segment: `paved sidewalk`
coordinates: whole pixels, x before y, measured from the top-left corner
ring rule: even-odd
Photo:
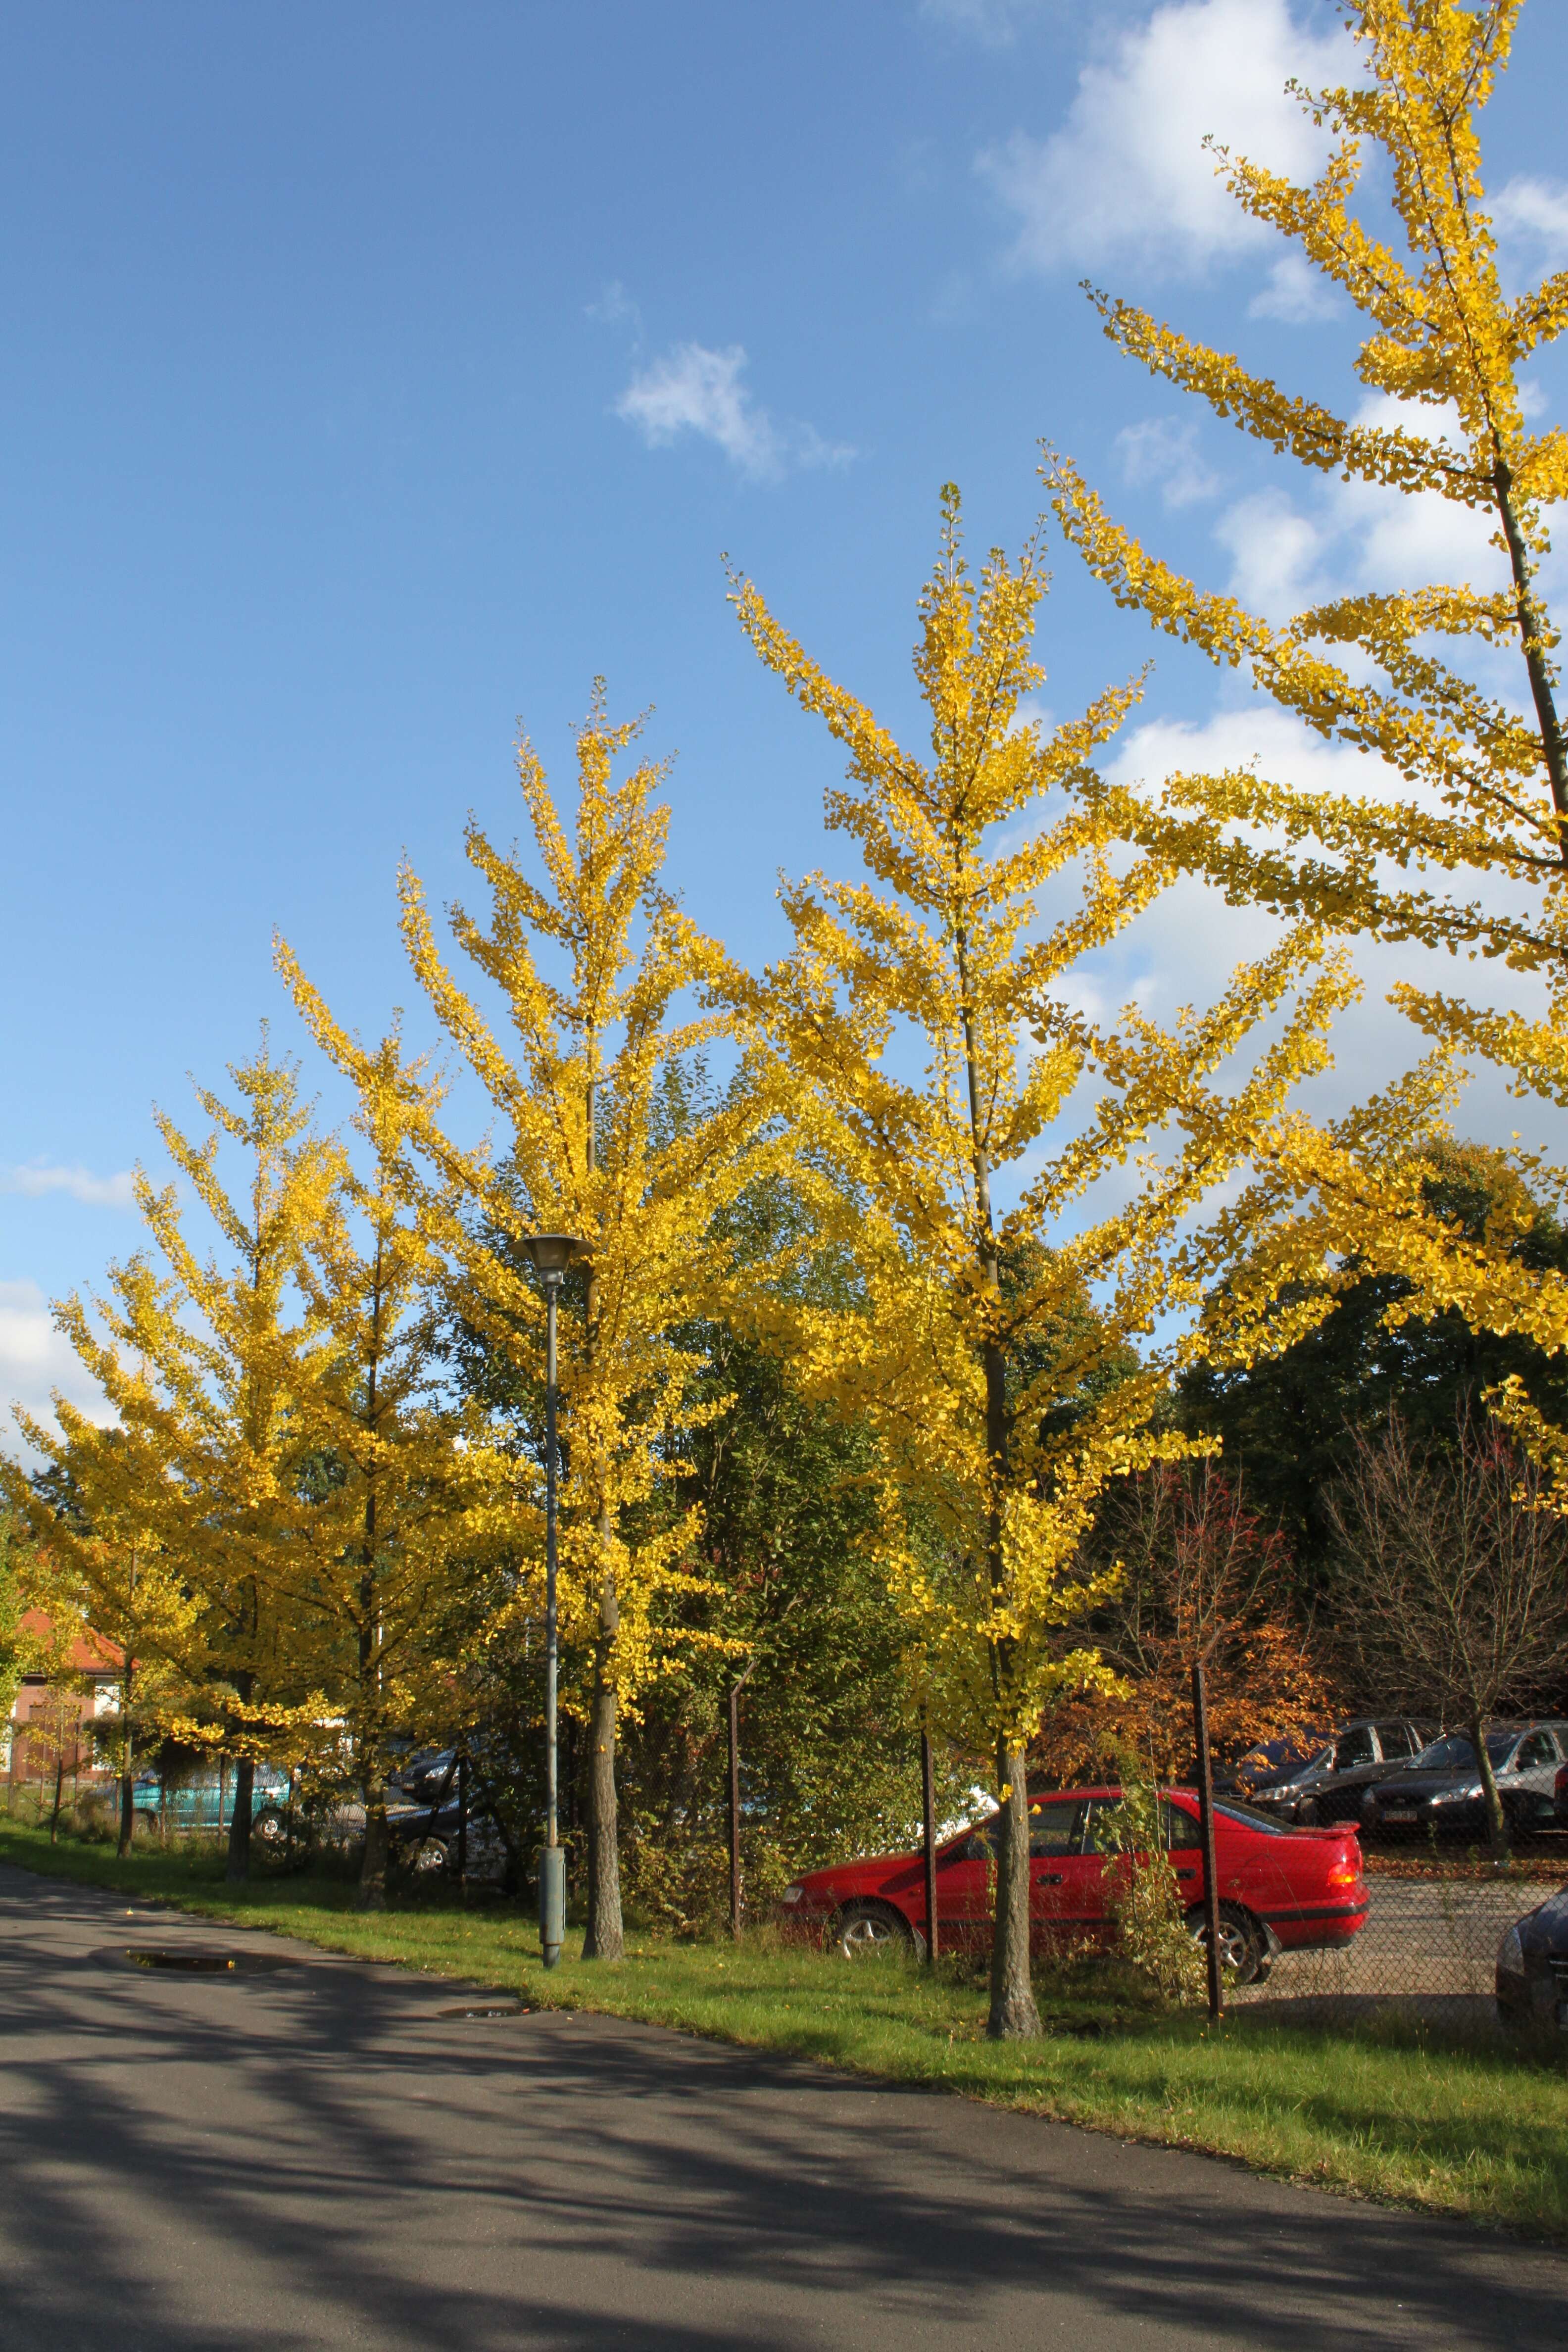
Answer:
[[[441,2014],[464,1997],[451,1986],[165,1914],[130,1914],[117,1898],[0,1867],[0,2130],[7,2172],[0,2209],[0,2347],[6,2352],[499,2352],[857,2347],[857,2352],[1322,2352],[1323,2347],[1531,2347],[1559,2340],[1568,2303],[1568,2262],[1453,2227],[1277,2185],[1220,2162],[1134,2146],[931,2094],[882,2088],[616,2020],[550,2013],[482,2021]],[[143,1971],[123,1961],[131,1944],[252,1952],[275,1965],[216,1979]]]

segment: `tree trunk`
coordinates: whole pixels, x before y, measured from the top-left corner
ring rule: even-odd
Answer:
[[[378,1789],[364,1799],[364,1844],[357,1902],[361,1909],[379,1910],[384,1907],[389,1844],[384,1793]]]
[[[1547,626],[1532,586],[1532,569],[1514,506],[1512,475],[1500,456],[1492,478],[1514,581],[1517,619],[1540,731],[1554,812],[1558,821],[1560,860],[1568,866],[1568,757],[1555,705]],[[1483,1770],[1483,1786],[1490,1786]]]
[[[1510,1850],[1510,1831],[1486,1742],[1486,1718],[1479,1713],[1472,1716],[1469,1727],[1472,1743],[1478,1761],[1478,1774],[1481,1784],[1487,1819],[1489,1851],[1495,1859],[1504,1857]]]
[[[588,1794],[588,1869],[587,1914],[583,1958],[618,1961],[624,1958],[624,1937],[618,1873],[618,1830],[615,1762],[617,1706],[611,1654],[618,1622],[618,1606],[613,1577],[606,1569],[601,1594],[599,1636],[595,1653]]]
[[[55,1789],[50,1827],[50,1843],[55,1844],[58,1841],[58,1832],[61,1807],[63,1785],[63,1752],[57,1754],[57,1767]]]
[[[1030,1941],[1030,1876],[1026,1755],[999,1738],[997,1750],[998,1791],[1006,1790],[999,1827],[988,2033],[993,2039],[1037,2036],[1041,2029],[1032,1992]],[[1005,1593],[1000,1483],[1006,1465],[1007,1445],[1004,1360],[1001,1348],[991,1340],[985,1347],[988,1445],[995,1478],[987,1534],[990,1583],[994,1600],[1000,1605]],[[1005,1708],[1012,1662],[1009,1645],[994,1644],[992,1653],[993,1682],[998,1705]]]
[[[999,1742],[997,1755],[999,1791],[1005,1790],[997,1829],[995,1917],[991,1969],[987,2036],[996,2039],[1029,2038],[1040,2034],[1040,2021],[1033,1997],[1029,1961],[1030,1866],[1026,1756]]]
[[[376,1579],[377,1543],[377,1495],[374,1468],[367,1478],[363,1519],[363,1571],[359,1588],[358,1664],[361,1734],[357,1743],[364,1815],[364,1836],[358,1898],[361,1909],[384,1909],[389,1845],[384,1780],[372,1767],[381,1762],[381,1741],[368,1742],[363,1736],[364,1717],[372,1710],[379,1728],[378,1622]],[[364,1423],[368,1439],[374,1441],[378,1430],[378,1375],[384,1288],[384,1236],[377,1229],[373,1281],[373,1309]],[[374,1464],[374,1449],[373,1442],[366,1449]]]
[[[1026,1758],[1011,1750],[999,1732],[997,1750],[998,1789],[1007,1790],[999,1828],[988,2034],[994,2039],[1036,2036],[1041,2032],[1031,1987],[1029,1929],[1030,1884]],[[1000,1609],[1007,1594],[1003,1538],[1004,1491],[1008,1470],[1009,1441],[1005,1358],[994,1329],[982,1342],[990,1493],[986,1533],[986,1569],[993,1605]],[[978,1251],[986,1290],[999,1306],[1002,1281],[991,1206],[989,1156],[983,1127],[965,926],[959,924],[955,936],[972,1139]],[[1007,1722],[1012,1644],[992,1643],[990,1655],[993,1692],[1002,1724]]]
[[[226,1882],[229,1884],[245,1884],[248,1878],[254,1780],[254,1762],[249,1757],[241,1757],[236,1763],[234,1800],[228,1835]]]

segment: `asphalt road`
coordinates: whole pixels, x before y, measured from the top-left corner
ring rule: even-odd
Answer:
[[[219,2352],[353,2347],[384,2352],[629,2347],[643,2352],[848,2345],[865,2352],[1069,2347],[1072,2352],[1498,2347],[1515,2352],[1561,2339],[1568,2263],[1506,2242],[1258,2179],[1221,2162],[1133,2146],[937,2095],[875,2087],[665,2032],[584,2016],[448,2017],[454,1988],[164,1915],[131,1914],[112,1898],[0,1867],[0,2124],[6,2169],[0,2210],[0,2345],[5,2352]],[[252,1952],[275,1965],[221,1978],[184,1977],[128,1965],[128,1945]]]

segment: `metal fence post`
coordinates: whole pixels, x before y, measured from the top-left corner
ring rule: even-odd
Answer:
[[[459,1747],[457,1763],[457,1774],[458,1813],[458,1881],[460,1891],[467,1892],[468,1830],[468,1776],[467,1751]]]
[[[742,1887],[740,1831],[739,1741],[738,1702],[740,1685],[734,1682],[728,1693],[728,1777],[731,1935],[738,1941],[742,1932]]]
[[[935,1967],[939,1951],[939,1928],[935,1844],[935,1814],[932,1748],[928,1730],[922,1727],[921,1737],[922,1790],[922,1822],[927,1933],[927,1967]]]
[[[1204,1862],[1208,2008],[1211,2021],[1219,2020],[1223,2011],[1223,1985],[1219,1936],[1220,1916],[1215,1836],[1212,1762],[1209,1746],[1204,1662],[1195,1658],[1192,1672],[1194,1723],[1197,1759],[1200,1829]]]

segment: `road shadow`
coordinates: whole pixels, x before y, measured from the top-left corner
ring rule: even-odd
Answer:
[[[37,1891],[0,1885],[0,2044],[8,2091],[0,2129],[10,2175],[5,2352],[352,2344],[385,2349],[595,2346],[786,2347],[847,2332],[867,2348],[1074,2339],[1076,2352],[1113,2346],[1354,2347],[1533,2345],[1560,2334],[1568,2264],[1450,2226],[1286,2188],[1207,2158],[1141,2147],[920,2090],[871,2085],[809,2065],[578,2012],[480,2021],[443,2018],[453,1987],[294,1950],[301,1965],[238,1980],[144,1979],[93,1957],[112,1947],[102,1906],[79,1889]]]

